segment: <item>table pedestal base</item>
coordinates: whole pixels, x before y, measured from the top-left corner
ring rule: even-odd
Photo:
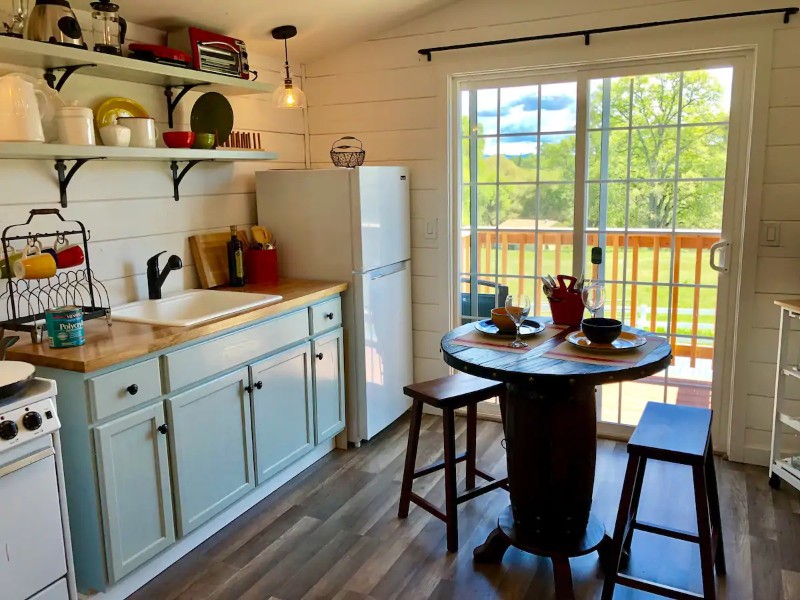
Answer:
[[[474,550],[473,556],[476,563],[500,563],[508,548],[512,546],[529,553],[550,558],[553,562],[556,596],[557,600],[573,600],[574,596],[569,558],[585,555],[597,550],[600,556],[601,566],[608,564],[611,540],[599,518],[591,513],[585,535],[581,538],[574,541],[566,542],[555,539],[532,537],[523,533],[515,528],[510,505],[499,515],[497,528],[491,532],[484,543]]]

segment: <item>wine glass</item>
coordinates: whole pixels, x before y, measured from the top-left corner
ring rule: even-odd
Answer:
[[[582,298],[584,305],[592,314],[592,318],[596,318],[596,315],[605,303],[606,296],[604,284],[595,282],[588,285],[586,285],[582,291]]]
[[[507,296],[505,306],[508,315],[512,320],[516,327],[516,339],[509,345],[513,348],[523,348],[529,346],[520,339],[520,328],[530,313],[531,309],[531,303],[530,298],[526,295],[522,294],[515,297],[511,295]]]

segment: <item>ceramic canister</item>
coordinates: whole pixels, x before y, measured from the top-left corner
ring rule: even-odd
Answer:
[[[58,129],[58,134],[60,143],[68,145],[91,146],[96,145],[93,111],[91,109],[77,106],[65,106],[56,110],[56,121]]]
[[[45,317],[49,340],[49,347],[55,349],[77,347],[85,344],[83,313],[81,308],[73,306],[45,310]]]

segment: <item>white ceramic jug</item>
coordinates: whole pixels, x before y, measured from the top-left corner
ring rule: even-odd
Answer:
[[[47,96],[23,76],[13,73],[0,77],[0,141],[24,141],[45,142],[42,124],[43,117],[50,116],[52,111]]]

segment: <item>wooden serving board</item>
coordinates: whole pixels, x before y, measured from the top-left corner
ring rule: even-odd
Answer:
[[[230,239],[230,233],[215,233],[193,236],[189,238],[190,245],[201,285],[205,290],[228,284],[229,280],[227,250],[227,243]],[[245,248],[246,252],[249,248],[249,242],[245,231],[241,230],[237,233]]]

